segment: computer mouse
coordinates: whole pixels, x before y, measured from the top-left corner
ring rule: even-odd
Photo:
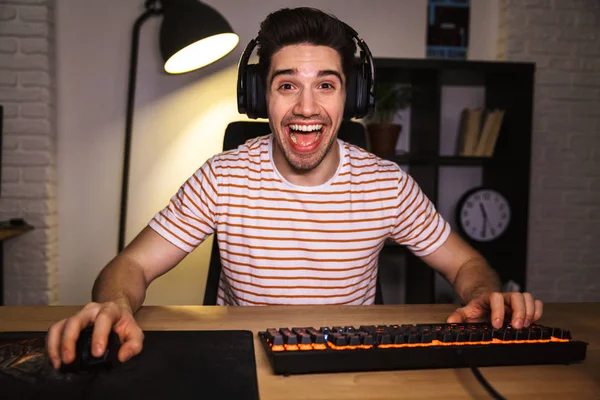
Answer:
[[[93,324],[81,330],[76,343],[76,353],[74,361],[69,364],[63,364],[61,368],[64,372],[82,373],[83,372],[93,372],[111,369],[119,365],[118,354],[121,344],[118,336],[112,329],[109,335],[107,345],[104,354],[98,358],[94,356],[91,351],[93,331]]]

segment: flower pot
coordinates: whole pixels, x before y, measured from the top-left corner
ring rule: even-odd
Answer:
[[[382,123],[373,123],[367,125],[367,130],[370,146],[370,151],[377,155],[395,155],[397,142],[403,125],[398,124]]]

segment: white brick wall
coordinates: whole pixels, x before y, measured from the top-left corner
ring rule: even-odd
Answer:
[[[506,26],[500,25],[501,32],[505,29],[504,53],[499,50],[499,59],[510,61],[529,61],[537,64],[536,78],[532,165],[528,277],[529,289],[545,301],[600,301],[600,254],[597,249],[600,242],[600,0],[503,0],[500,12],[505,14]]]
[[[4,107],[4,124],[2,164],[2,191],[0,199],[0,220],[22,217],[36,229],[4,243],[5,305],[30,305],[55,304],[58,299],[57,272],[58,226],[55,198],[55,148],[56,136],[55,123],[54,18],[54,0],[1,0],[0,5],[0,102]]]

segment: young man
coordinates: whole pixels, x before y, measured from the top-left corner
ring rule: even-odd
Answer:
[[[263,74],[271,135],[254,139],[235,150],[214,156],[198,169],[131,244],[104,268],[94,285],[92,302],[75,315],[51,326],[48,337],[48,352],[55,366],[73,361],[74,344],[82,328],[93,322],[95,326],[92,351],[97,355],[102,354],[110,329],[118,333],[123,343],[118,358],[125,361],[142,351],[143,334],[134,317],[151,282],[171,269],[213,232],[218,232],[223,270],[218,296],[221,305],[309,304],[372,304],[374,300],[378,253],[388,237],[406,246],[449,281],[464,305],[448,318],[449,322],[472,321],[490,318],[496,327],[504,320],[506,306],[515,327],[527,326],[541,317],[543,304],[527,293],[502,293],[498,278],[482,257],[455,234],[437,212],[412,178],[395,164],[378,158],[359,148],[338,140],[337,133],[343,118],[348,74],[354,59],[356,45],[346,27],[336,19],[317,10],[302,8],[275,12],[262,23],[258,38],[260,64]]]

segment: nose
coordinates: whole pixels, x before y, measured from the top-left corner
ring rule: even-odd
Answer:
[[[318,106],[315,95],[311,90],[303,90],[299,95],[293,111],[295,115],[300,115],[308,117],[318,114]]]

